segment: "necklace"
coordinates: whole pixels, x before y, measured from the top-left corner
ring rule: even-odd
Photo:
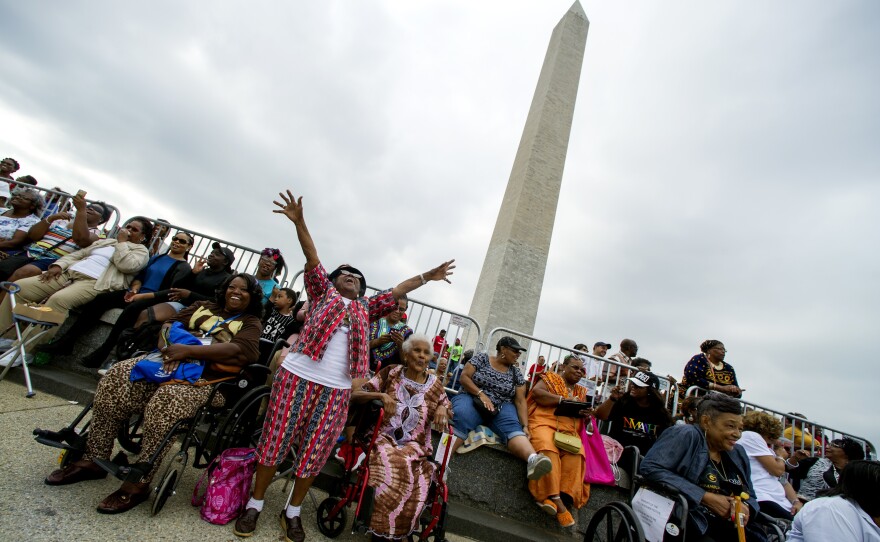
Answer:
[[[717,474],[722,477],[725,482],[729,480],[726,474],[723,463],[723,459],[717,463],[712,459],[710,457],[710,461]],[[720,466],[720,471],[719,469]]]

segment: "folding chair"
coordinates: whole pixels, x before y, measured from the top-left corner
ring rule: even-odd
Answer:
[[[26,352],[26,347],[30,344],[34,342],[53,328],[60,324],[54,322],[37,320],[16,313],[15,310],[16,303],[15,296],[21,289],[17,284],[10,282],[0,282],[0,289],[5,290],[10,300],[13,322],[12,326],[3,331],[4,335],[10,328],[15,327],[18,345],[18,352],[10,359],[8,359],[6,366],[0,374],[0,382],[4,379],[6,375],[14,365],[17,359],[21,358],[27,390],[26,398],[31,398],[35,396],[32,386],[30,377]],[[24,324],[38,327],[42,330],[35,334],[25,342],[22,341],[22,335],[21,326]]]

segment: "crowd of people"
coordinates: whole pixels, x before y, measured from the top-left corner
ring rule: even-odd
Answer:
[[[243,538],[255,533],[268,487],[281,461],[293,451],[293,493],[280,518],[286,540],[305,540],[300,505],[343,434],[350,406],[379,398],[387,410],[376,452],[369,457],[375,501],[370,531],[375,538],[398,540],[415,532],[436,467],[431,461],[431,430],[453,428],[453,451],[466,454],[485,441],[498,442],[523,462],[526,484],[537,506],[567,528],[575,524],[573,512],[589,502],[586,440],[601,421],[607,436],[629,453],[643,458],[640,471],[646,480],[676,488],[692,505],[687,521],[700,540],[731,540],[733,498],[747,493],[745,515],[752,518],[759,511],[793,523],[800,540],[818,540],[809,533],[824,526],[814,518],[831,515],[869,534],[872,530],[857,518],[877,518],[876,505],[864,498],[867,486],[878,490],[877,463],[864,461],[864,446],[848,438],[828,442],[798,414],[784,433],[782,420],[760,411],[742,416],[741,388],[722,342],[708,339],[685,367],[680,389],[696,386],[712,394],[684,401],[679,412],[670,410],[676,379],[664,390],[632,338],[603,363],[611,343],[579,344],[563,359],[550,365],[542,355],[525,375],[519,360],[525,349],[514,337],[501,337],[489,352],[465,351],[459,337],[448,338],[445,329],[432,339],[406,326],[407,294],[433,281],[448,281],[455,267],[453,259],[368,297],[364,273],[351,265],[325,269],[306,223],[301,198],[283,192],[274,211],[291,221],[305,259],[305,299],[276,281],[285,261],[278,249],[264,249],[255,275],[235,272],[233,252],[216,242],[208,258],[192,262],[193,237],[178,231],[162,251],[161,232],[146,217],[132,217],[109,239],[98,229],[108,218],[107,205],[71,196],[71,209],[45,214],[38,191],[15,186],[8,199],[9,210],[0,217],[0,236],[6,236],[0,257],[0,273],[20,286],[17,299],[42,303],[65,315],[76,307],[81,315],[62,337],[46,334],[28,346],[50,355],[69,352],[77,339],[109,308],[123,309],[106,342],[79,362],[90,368],[105,367],[96,393],[86,456],[46,477],[48,485],[65,485],[107,476],[96,460],[108,459],[119,427],[137,413],[144,413],[141,459],[158,454],[159,459],[139,482],[125,482],[98,505],[100,513],[123,513],[148,498],[150,483],[170,445],[160,450],[165,432],[180,419],[189,417],[210,397],[220,407],[224,396],[211,393],[217,383],[251,362],[272,363],[271,393],[256,454],[258,466],[251,496],[232,531]],[[157,363],[172,381],[154,382],[138,366],[145,360]],[[286,338],[291,347],[269,360],[265,344]],[[7,329],[13,321],[8,297],[0,304],[0,324]],[[193,345],[168,342],[175,331],[196,335]],[[190,360],[202,360],[199,375],[182,377]],[[0,177],[17,170],[17,161],[4,159]],[[146,341],[153,353],[130,358]],[[0,347],[14,350],[15,342],[8,333]],[[749,540],[762,540],[757,528],[747,527]],[[448,379],[457,393],[444,389]],[[121,360],[105,365],[108,356]]]

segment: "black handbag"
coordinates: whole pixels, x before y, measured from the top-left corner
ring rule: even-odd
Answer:
[[[490,420],[497,416],[499,409],[497,408],[493,411],[486,408],[479,396],[472,396],[474,407],[484,420]]]

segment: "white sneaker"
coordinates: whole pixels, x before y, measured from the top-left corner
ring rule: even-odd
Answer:
[[[10,362],[14,357],[16,358],[11,367],[17,367],[22,365],[22,359],[20,355],[16,357],[20,352],[17,350],[12,350],[3,355],[0,359],[0,367],[4,367],[8,366]],[[32,362],[32,358],[28,358],[28,363]]]
[[[4,352],[10,350],[16,342],[14,339],[0,338],[0,352]]]
[[[542,454],[535,454],[528,459],[527,466],[527,478],[530,480],[537,480],[549,473],[552,469],[552,463],[549,458]]]

